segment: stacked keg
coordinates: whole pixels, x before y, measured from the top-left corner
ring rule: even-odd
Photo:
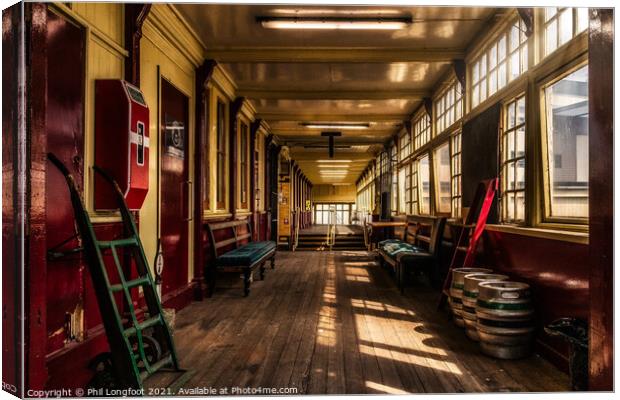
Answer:
[[[501,359],[515,359],[527,356],[530,352],[535,329],[533,318],[534,311],[529,284],[509,281],[491,281],[479,283],[475,312],[477,319],[477,330],[482,353]]]
[[[487,273],[473,273],[464,276],[464,284],[462,292],[462,307],[461,314],[465,327],[467,336],[474,341],[478,341],[479,337],[477,331],[477,327],[476,306],[478,294],[478,287],[479,283],[493,281],[504,281],[510,279],[507,275]]]
[[[462,301],[465,275],[473,273],[491,273],[491,269],[481,268],[456,268],[452,270],[452,283],[450,289],[450,294],[449,298],[450,306],[452,310],[455,324],[460,327],[464,327],[465,325],[462,314],[462,310],[463,306]]]

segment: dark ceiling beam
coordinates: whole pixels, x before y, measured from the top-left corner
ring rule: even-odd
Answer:
[[[452,60],[464,58],[465,52],[461,49],[419,49],[375,47],[352,48],[340,47],[251,47],[230,47],[226,48],[216,48],[208,50],[206,56],[223,63],[238,63],[242,62],[251,63],[276,62],[285,63],[382,63],[391,62],[452,62]]]
[[[318,114],[299,112],[259,112],[256,117],[269,121],[301,121],[324,122],[395,122],[402,123],[402,121],[408,118],[408,113],[392,113],[370,114],[349,114],[345,113],[341,114]]]
[[[401,99],[420,100],[426,97],[430,96],[430,91],[421,89],[403,89],[381,90],[344,90],[335,88],[326,90],[302,89],[281,89],[259,88],[239,88],[238,95],[251,99],[286,99],[309,100],[380,100]]]

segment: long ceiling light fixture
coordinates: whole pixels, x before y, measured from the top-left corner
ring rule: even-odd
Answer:
[[[370,123],[319,123],[305,122],[301,122],[299,125],[306,128],[317,129],[335,129],[358,130],[364,130],[370,128]]]
[[[294,17],[260,16],[255,19],[261,24],[263,28],[274,29],[294,29],[351,30],[396,30],[405,28],[413,22],[411,17]]]

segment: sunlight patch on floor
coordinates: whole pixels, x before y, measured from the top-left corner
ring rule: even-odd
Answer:
[[[410,393],[401,389],[396,388],[381,384],[376,382],[370,381],[367,380],[365,383],[367,388],[372,389],[388,394],[410,394]]]
[[[337,339],[335,329],[335,320],[337,299],[335,281],[336,275],[334,262],[332,261],[327,266],[327,275],[323,291],[323,304],[319,312],[319,319],[317,329],[317,343],[321,345],[330,346],[335,345]]]

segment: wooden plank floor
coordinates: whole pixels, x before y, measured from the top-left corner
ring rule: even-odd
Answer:
[[[241,388],[295,388],[298,394],[349,393],[434,393],[519,391],[526,392],[567,391],[569,385],[567,376],[538,356],[516,361],[499,361],[480,354],[476,344],[465,337],[464,332],[452,324],[446,312],[436,312],[437,293],[421,283],[411,288],[404,297],[399,294],[390,275],[373,261],[366,252],[278,252],[276,270],[267,270],[265,281],[254,281],[250,297],[242,298],[241,286],[218,290],[213,297],[191,305],[176,315],[175,340],[182,367],[194,369],[194,375],[184,387]]]

